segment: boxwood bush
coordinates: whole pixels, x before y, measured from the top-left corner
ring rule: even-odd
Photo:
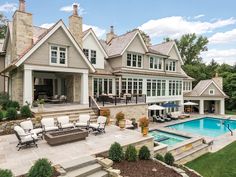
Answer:
[[[20,112],[22,118],[30,118],[32,115],[32,113],[28,105],[25,105],[21,107]]]
[[[142,160],[149,160],[150,158],[150,151],[147,146],[143,146],[140,148],[139,155],[139,159]]]
[[[9,170],[5,169],[4,171],[4,169],[0,169],[0,177],[13,177],[13,173]]]
[[[17,110],[21,109],[20,108],[20,106],[19,102],[15,101],[9,101],[8,105],[9,103],[8,108],[12,107],[16,109]]]
[[[17,112],[15,108],[10,107],[10,108],[7,109],[7,111],[6,116],[8,120],[13,120],[17,119]]]
[[[2,111],[0,111],[0,121],[3,120],[3,116],[4,116]]]
[[[161,154],[157,153],[155,157],[157,160],[164,162],[164,158]]]
[[[123,160],[124,156],[123,150],[120,144],[116,142],[113,144],[112,144],[109,150],[109,158],[115,162],[121,162]]]
[[[168,153],[165,154],[164,159],[165,163],[169,165],[173,166],[175,160],[172,154],[168,152]]]
[[[52,177],[53,175],[53,167],[52,167],[50,162],[47,159],[43,158],[38,160],[37,160],[34,165],[33,165],[29,171],[28,176],[26,177]]]
[[[135,147],[131,145],[130,144],[127,148],[126,152],[125,153],[125,159],[128,161],[132,162],[137,160],[137,151]]]

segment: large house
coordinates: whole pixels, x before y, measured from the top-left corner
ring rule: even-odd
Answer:
[[[192,79],[182,69],[183,62],[176,45],[173,41],[150,46],[146,44],[139,30],[136,29],[119,36],[115,34],[113,26],[107,34],[106,40],[100,40],[91,28],[83,32],[82,25],[82,19],[77,12],[77,5],[73,5],[74,9],[73,13],[69,18],[69,23],[68,28],[61,19],[55,25],[48,29],[38,27],[33,25],[33,15],[25,11],[25,0],[19,0],[19,9],[13,14],[13,21],[8,23],[6,38],[0,52],[0,62],[4,64],[4,68],[2,68],[0,81],[4,88],[0,88],[8,92],[13,100],[17,100],[22,104],[31,103],[42,95],[46,96],[61,95],[66,95],[69,102],[75,102],[81,104],[88,104],[89,100],[89,96],[96,98],[103,94],[111,94],[119,96],[126,94],[133,94],[146,95],[146,102],[149,104],[155,103],[160,104],[167,102],[171,102],[179,105],[183,103],[183,89],[188,84],[188,91],[192,91]]]

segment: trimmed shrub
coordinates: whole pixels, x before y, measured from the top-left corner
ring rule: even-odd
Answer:
[[[157,153],[155,157],[157,160],[164,162],[164,158],[161,154]]]
[[[0,111],[0,121],[3,120],[3,113],[4,112]]]
[[[11,170],[5,169],[6,170],[0,169],[0,177],[13,177],[13,172],[12,174]]]
[[[19,110],[20,106],[19,102],[15,101],[10,101],[8,107],[8,108],[11,107],[16,108],[14,109]]]
[[[126,152],[125,153],[125,159],[128,161],[132,162],[137,160],[137,151],[135,147],[131,145],[130,144],[127,148]]]
[[[149,160],[150,158],[150,152],[147,146],[142,146],[139,152],[139,159],[142,160]]]
[[[123,160],[124,156],[123,150],[120,144],[116,142],[113,144],[112,144],[109,150],[109,158],[115,162],[121,162]]]
[[[1,92],[0,95],[0,104],[2,107],[2,109],[6,110],[7,108],[7,104],[9,100],[9,95],[7,93],[3,92]]]
[[[7,119],[11,120],[15,120],[17,117],[17,112],[15,108],[11,108],[11,107],[7,109],[7,111],[6,115]]]
[[[37,160],[34,165],[33,165],[29,171],[29,172],[27,177],[52,177],[53,175],[53,167],[52,167],[50,162],[46,159],[42,158],[42,159]]]
[[[28,105],[25,105],[21,107],[20,112],[22,118],[30,118],[32,115],[32,113]]]
[[[174,159],[173,155],[172,154],[168,152],[168,153],[165,154],[164,159],[165,163],[169,165],[173,166],[175,160]]]

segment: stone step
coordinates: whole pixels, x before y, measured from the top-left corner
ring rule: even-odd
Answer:
[[[73,115],[88,114],[96,114],[92,111],[94,110],[88,110],[84,111],[86,110],[82,111],[78,110],[78,111],[71,112],[71,111],[58,112],[48,113],[41,113],[40,115],[43,117],[49,116],[47,117],[52,116],[53,117],[63,115]]]
[[[82,168],[77,169],[72,171],[69,171],[66,175],[66,177],[86,177],[95,173],[101,171],[102,167],[102,166],[96,163],[97,164],[91,164],[93,165],[86,166]]]
[[[76,159],[68,161],[61,163],[61,165],[65,171],[69,172],[70,171],[85,167],[90,165],[94,165],[97,161],[94,157],[90,156],[86,156]]]
[[[100,171],[99,171],[90,175],[86,176],[89,177],[108,177],[108,172],[102,170]]]
[[[180,164],[184,164],[192,160],[197,158],[206,153],[209,151],[209,145],[207,144],[202,144],[200,145],[195,147],[191,149],[176,156],[174,156],[175,160],[175,163]]]

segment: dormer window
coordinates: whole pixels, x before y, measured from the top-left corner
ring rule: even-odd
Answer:
[[[64,47],[54,45],[50,47],[50,64],[55,65],[66,65],[67,63],[67,49],[68,48]]]
[[[175,73],[176,69],[176,61],[172,60],[166,60],[166,71],[174,71]]]
[[[133,53],[127,53],[127,66],[130,67],[142,68],[142,64],[143,60],[142,61],[142,56],[141,54]]]
[[[149,68],[152,69],[158,70],[162,70],[163,60],[163,59],[157,57],[151,56],[149,59]]]
[[[88,60],[90,60],[92,64],[96,64],[97,63],[96,60],[97,55],[96,50],[83,49],[83,52]]]
[[[210,89],[209,91],[209,95],[215,95],[215,90],[214,89]]]

